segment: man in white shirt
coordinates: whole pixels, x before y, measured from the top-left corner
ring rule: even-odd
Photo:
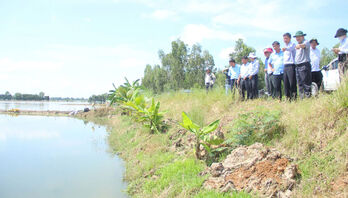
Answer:
[[[209,89],[212,89],[216,79],[215,75],[213,74],[209,68],[206,70],[205,79],[206,90],[208,93]]]
[[[271,48],[268,48],[264,49],[265,60],[264,65],[265,63],[264,73],[265,71],[265,83],[268,95],[269,96],[273,96],[273,86],[271,82],[271,74],[273,73],[270,68],[269,64],[268,64],[270,56],[273,52],[273,49]]]
[[[335,38],[337,38],[340,40],[340,44],[339,48],[334,48],[333,50],[337,55],[338,53],[339,65],[338,63],[339,69],[340,81],[342,82],[343,79],[346,74],[347,77],[348,63],[348,47],[347,30],[345,29],[342,28],[338,29],[336,33]]]
[[[320,51],[317,47],[319,44],[317,39],[314,38],[310,40],[310,46],[311,44],[310,53],[311,64],[312,82],[316,83],[318,87],[318,90],[320,90],[320,85],[321,87],[322,81],[323,75],[322,75],[320,67],[320,57],[321,59]]]
[[[291,34],[286,32],[283,36],[283,40],[286,46],[282,48],[283,53],[284,68],[283,81],[284,87],[284,91],[286,96],[289,101],[295,100],[297,97],[297,90],[296,73],[295,69],[296,67],[294,58],[295,58],[296,51],[295,47],[296,47],[295,43],[291,43]]]
[[[251,97],[250,81],[249,78],[250,65],[248,62],[248,57],[246,56],[242,58],[242,64],[240,67],[240,74],[237,83],[238,84],[240,85],[240,95],[242,96],[242,100],[245,100],[245,92],[247,92],[247,99],[250,99]]]
[[[259,61],[255,58],[257,58],[255,54],[255,53],[251,52],[248,57],[250,60],[250,71],[249,75],[250,83],[251,95],[250,99],[254,99],[258,97],[258,79],[259,65]]]

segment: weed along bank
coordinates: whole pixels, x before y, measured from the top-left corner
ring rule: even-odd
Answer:
[[[124,178],[127,182],[127,194],[132,197],[314,197],[343,197],[347,186],[341,183],[346,178],[347,154],[348,93],[347,82],[343,83],[335,93],[323,94],[317,97],[293,102],[281,102],[261,98],[242,102],[225,94],[225,90],[216,88],[208,92],[201,89],[194,89],[189,93],[179,91],[154,95],[148,93],[136,82],[132,83],[128,82],[110,92],[109,99],[113,104],[109,107],[101,108],[77,115],[79,118],[108,126],[109,130],[108,140],[113,153],[117,153],[125,162],[125,171]]]

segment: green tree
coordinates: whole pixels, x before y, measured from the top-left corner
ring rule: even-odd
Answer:
[[[336,59],[336,54],[332,51],[325,47],[324,47],[321,52],[320,66],[322,67],[328,65],[335,57]]]
[[[45,94],[44,92],[40,92],[39,94],[40,98],[44,98]]]
[[[213,56],[207,51],[203,51],[201,45],[193,45],[191,49],[181,40],[177,40],[172,42],[172,47],[170,52],[166,54],[163,50],[159,50],[159,57],[161,61],[161,65],[154,65],[156,66],[147,65],[144,72],[144,76],[142,80],[142,85],[148,89],[152,90],[155,93],[159,93],[169,89],[174,90],[185,89],[189,89],[193,87],[204,87],[204,80],[205,70],[209,67],[212,71],[216,71]]]
[[[159,57],[160,57],[163,68],[167,71],[169,75],[168,77],[170,88],[174,90],[177,90],[184,87],[185,79],[185,69],[187,62],[187,54],[188,50],[186,45],[183,41],[179,40],[175,41],[173,41],[172,44],[171,52],[167,54],[165,54],[163,50],[159,50]]]
[[[22,98],[22,94],[20,93],[15,93],[14,95],[14,99],[17,100],[21,100]]]
[[[248,46],[244,43],[243,39],[238,39],[236,42],[234,50],[230,55],[229,53],[230,58],[231,58],[235,59],[237,63],[241,63],[242,57],[247,56],[252,52],[256,52],[257,51],[253,48]]]
[[[5,100],[11,100],[12,98],[12,96],[9,91],[6,91],[4,97]]]

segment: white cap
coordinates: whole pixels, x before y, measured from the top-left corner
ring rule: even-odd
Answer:
[[[251,52],[248,57],[249,58],[256,58],[257,57],[254,52]]]

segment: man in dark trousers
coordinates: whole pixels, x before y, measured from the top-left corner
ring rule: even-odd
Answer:
[[[317,85],[319,91],[320,89],[320,87],[322,83],[322,80],[323,76],[321,72],[320,65],[320,61],[321,55],[320,51],[317,47],[319,44],[317,39],[311,39],[310,42],[310,46],[311,46],[310,50],[311,68],[312,82],[315,82]]]
[[[237,82],[240,86],[240,94],[242,98],[242,100],[245,100],[245,92],[247,92],[247,99],[249,99],[251,98],[250,94],[251,94],[250,84],[249,75],[250,65],[248,62],[248,57],[246,56],[242,58],[242,64],[240,67],[240,74]]]
[[[226,95],[228,94],[230,89],[231,89],[231,79],[229,73],[229,67],[226,67],[223,71],[223,72],[225,75],[225,91]]]
[[[230,66],[228,73],[229,77],[230,75],[231,81],[231,92],[234,94],[235,87],[236,89],[238,85],[237,86],[237,82],[240,74],[240,66],[235,63],[237,62],[233,59],[229,59],[231,60],[229,62]]]
[[[281,44],[277,41],[274,41],[272,45],[275,51],[270,57],[269,61],[269,65],[273,73],[271,78],[273,79],[271,80],[274,88],[273,94],[273,98],[279,98],[280,101],[282,98],[281,81],[283,80],[284,64],[283,58],[284,54],[282,50],[281,52],[280,45]]]
[[[337,55],[338,53],[339,64],[338,62],[340,80],[342,83],[344,76],[347,76],[348,64],[348,47],[347,30],[345,29],[342,28],[338,29],[336,33],[335,38],[338,38],[340,42],[340,44],[339,48],[334,48],[333,50]]]
[[[307,35],[302,32],[303,31],[297,31],[294,37],[295,37],[298,43],[295,48],[296,48],[295,62],[296,66],[296,75],[297,83],[299,87],[299,92],[301,100],[305,97],[307,98],[311,97],[311,87],[312,79],[311,74],[310,53],[310,43],[303,37]]]
[[[291,34],[286,32],[283,36],[283,40],[285,44],[285,47],[281,48],[284,53],[284,72],[283,76],[284,84],[284,91],[286,96],[289,101],[295,100],[297,97],[297,84],[296,80],[295,63],[295,58],[296,48],[295,50],[296,45],[295,44],[291,42]]]
[[[251,95],[251,99],[254,99],[258,97],[258,79],[259,65],[259,61],[255,58],[257,58],[255,54],[256,53],[252,53],[254,52],[250,53],[248,57],[250,60],[250,68],[249,77],[250,81]]]
[[[270,55],[273,53],[273,49],[271,48],[267,48],[265,49],[264,50],[265,60],[264,65],[265,63],[264,73],[265,71],[265,82],[268,95],[268,96],[272,96],[273,94],[273,86],[271,82],[271,77],[273,72],[272,72],[270,67],[269,66],[268,62],[269,62]]]

